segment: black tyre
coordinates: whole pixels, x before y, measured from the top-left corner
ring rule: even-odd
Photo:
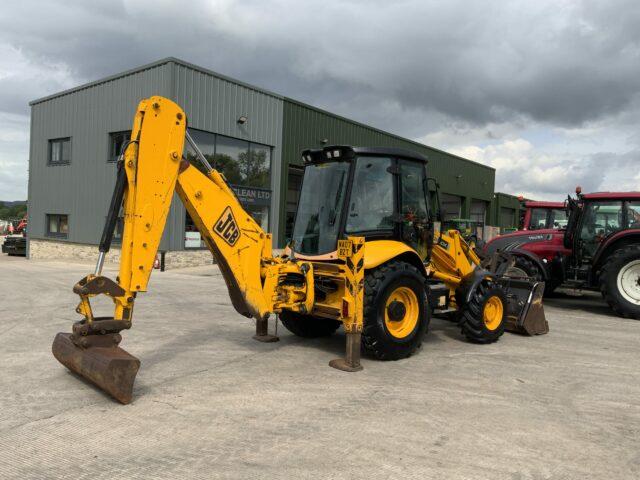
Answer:
[[[420,347],[430,320],[430,315],[426,291],[425,278],[417,268],[410,264],[400,261],[392,261],[365,273],[364,314],[364,327],[362,337],[363,351],[380,360],[395,360],[409,357]]]
[[[640,319],[640,246],[632,245],[616,250],[606,259],[600,272],[600,288],[604,298],[610,306],[617,314],[626,318]]]
[[[545,276],[536,263],[526,257],[520,256],[515,256],[515,263],[513,267],[507,270],[506,275],[519,276],[523,274],[534,281],[545,281]],[[559,285],[557,281],[553,279],[546,280],[544,295],[551,295]]]
[[[314,338],[330,336],[339,328],[342,322],[335,320],[321,318],[305,315],[290,311],[284,310],[279,315],[280,320],[287,330],[298,336],[308,338]]]
[[[462,334],[471,342],[485,344],[496,342],[504,332],[507,316],[507,298],[503,289],[498,285],[488,280],[481,282],[471,297],[471,300],[461,308],[460,325]]]

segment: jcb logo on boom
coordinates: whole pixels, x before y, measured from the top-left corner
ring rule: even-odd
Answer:
[[[235,245],[240,235],[240,231],[237,224],[230,207],[227,207],[214,225],[214,231],[221,237],[231,246]]]

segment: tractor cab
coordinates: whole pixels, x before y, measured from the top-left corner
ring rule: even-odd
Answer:
[[[317,150],[307,150],[302,153],[305,169],[300,197],[290,247],[298,258],[334,259],[336,255],[338,239],[355,236],[363,237],[367,240],[399,240],[411,246],[424,260],[427,256],[433,236],[433,219],[431,213],[427,188],[426,158],[414,152],[396,148],[332,146]]]
[[[567,197],[567,209],[569,218],[564,237],[565,246],[573,251],[574,263],[591,265],[596,258],[600,256],[602,250],[617,239],[626,238],[628,233],[640,233],[640,194],[633,192],[622,193],[602,192],[582,194],[580,188],[576,188],[577,198]]]

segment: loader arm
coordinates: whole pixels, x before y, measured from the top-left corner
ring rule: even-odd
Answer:
[[[180,107],[166,98],[152,97],[140,102],[134,120],[131,139],[122,156],[115,189],[100,246],[100,255],[95,273],[82,278],[73,288],[81,298],[76,311],[85,318],[74,324],[72,334],[59,333],[53,344],[53,355],[67,367],[92,381],[125,404],[131,399],[133,382],[140,362],[117,346],[121,340],[120,332],[131,327],[135,300],[138,293],[146,291],[175,191],[178,195],[216,260],[225,279],[234,308],[243,315],[257,320],[257,337],[267,337],[266,322],[270,313],[278,313],[284,308],[296,312],[310,312],[314,303],[313,268],[310,263],[272,256],[271,235],[266,233],[243,208],[221,174],[210,166],[188,134],[186,115]],[[105,256],[109,249],[118,212],[122,206],[124,213],[124,223],[119,274],[116,282],[101,275]],[[114,302],[114,317],[95,317],[89,300],[96,295],[108,295]],[[192,166],[182,155],[185,138],[189,140],[208,174]],[[293,275],[297,281],[286,282]]]

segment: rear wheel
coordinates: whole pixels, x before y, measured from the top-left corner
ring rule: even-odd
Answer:
[[[625,247],[617,250],[607,258],[600,273],[600,288],[604,298],[613,310],[622,317],[640,319],[640,246],[635,245]]]
[[[469,340],[475,343],[479,343],[486,344],[495,342],[501,337],[504,332],[507,316],[507,304],[506,295],[503,289],[498,285],[488,280],[485,280],[479,284],[471,299],[466,305],[462,306],[460,320],[461,333]]]
[[[279,316],[282,323],[290,332],[298,336],[308,338],[326,337],[332,335],[341,325],[340,321],[315,317],[301,314],[283,309]]]
[[[392,261],[365,273],[364,326],[362,337],[362,346],[364,351],[381,360],[395,360],[408,357],[421,345],[430,319],[424,277],[415,266],[399,261]]]

